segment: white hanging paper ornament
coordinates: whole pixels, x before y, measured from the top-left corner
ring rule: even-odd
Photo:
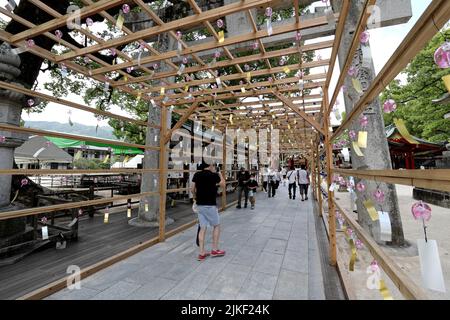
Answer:
[[[67,76],[68,72],[66,65],[63,63],[60,64],[61,71],[61,75],[63,78]]]
[[[266,21],[268,35],[270,36],[273,34],[272,21],[271,23],[272,17],[273,12],[271,7],[267,7],[265,11]]]
[[[365,68],[370,68],[373,60],[372,61],[372,56],[370,47],[366,45],[362,45],[364,46],[361,46],[362,56],[362,67]]]
[[[17,6],[16,2],[13,0],[8,0],[8,4],[6,4],[5,8],[9,11],[11,12],[14,11],[14,10]]]
[[[181,39],[182,35],[181,31],[177,31],[176,33],[177,41],[178,39],[177,48],[177,54],[179,57],[182,51],[183,50],[182,45]]]

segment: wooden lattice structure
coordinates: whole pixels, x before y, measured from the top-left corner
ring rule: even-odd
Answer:
[[[340,12],[334,13],[335,39],[306,45],[294,36],[304,30],[329,24],[331,18],[324,16],[304,20],[298,11],[299,0],[292,1],[294,9],[294,22],[273,27],[271,36],[284,35],[286,48],[278,50],[267,50],[262,40],[269,36],[267,28],[258,29],[253,9],[261,15],[269,5],[275,9],[280,1],[260,0],[239,1],[203,12],[194,0],[187,0],[194,14],[165,23],[143,0],[124,1],[120,0],[80,1],[85,5],[78,13],[82,22],[93,15],[100,15],[113,25],[121,25],[121,17],[109,15],[108,10],[121,7],[126,3],[146,14],[154,26],[135,32],[123,25],[117,37],[106,41],[83,26],[78,31],[93,43],[85,48],[78,48],[56,36],[55,31],[74,17],[69,14],[63,16],[39,0],[28,0],[54,18],[38,26],[0,7],[0,12],[28,28],[14,35],[0,30],[0,39],[14,47],[22,47],[52,63],[63,65],[68,69],[140,99],[148,101],[149,108],[161,108],[161,122],[148,123],[51,96],[0,81],[0,88],[6,89],[94,114],[160,130],[160,147],[123,142],[116,142],[120,146],[135,147],[151,152],[166,151],[172,133],[188,120],[201,120],[204,125],[222,130],[226,128],[271,128],[280,130],[280,151],[308,150],[313,174],[313,189],[322,215],[322,195],[319,172],[326,171],[329,186],[334,173],[367,179],[450,191],[450,175],[448,171],[360,171],[335,169],[332,165],[332,141],[339,137],[344,131],[400,72],[448,20],[450,16],[450,2],[446,0],[434,0],[385,66],[337,130],[331,135],[329,117],[352,62],[352,58],[359,45],[359,34],[365,30],[370,13],[365,9],[359,20],[350,49],[331,98],[328,93],[346,20],[349,13],[350,0],[343,0]],[[347,219],[406,298],[424,298],[423,294],[381,250],[349,215]],[[159,191],[135,194],[130,197],[141,197],[160,195],[160,236],[104,263],[108,265],[140,249],[153,244],[178,230],[166,234],[164,225],[166,194],[184,189],[166,190],[167,168],[166,152],[160,152],[159,168],[150,168],[131,170],[137,173],[159,173]],[[252,22],[253,32],[223,38],[220,31],[215,25],[216,21],[234,13],[244,13]],[[62,209],[85,207],[111,201],[109,198],[68,204],[19,210],[1,214],[1,220],[56,211]],[[336,225],[333,192],[328,192],[330,259],[332,265],[336,265]],[[208,29],[213,40],[188,46],[177,31],[196,29]],[[158,52],[144,40],[166,33],[181,49]],[[0,130],[77,139],[74,135],[4,125],[0,125]],[[67,49],[61,54],[56,54],[28,41],[40,36],[48,37]],[[331,58],[303,62],[302,53],[331,48]],[[298,64],[273,66],[273,60],[292,55],[300,56]],[[248,54],[237,57],[227,48],[233,44],[247,48],[255,43],[255,50],[248,50]],[[168,128],[161,124],[167,123],[169,108],[181,116],[174,128]],[[12,170],[1,170],[0,174],[12,175],[25,174],[44,174],[42,170]],[[138,56],[116,48],[138,43],[143,54]],[[115,51],[116,58],[110,64],[98,58],[95,53]],[[265,61],[267,68],[252,70],[245,66],[254,61]],[[58,282],[45,293],[40,293],[30,296],[41,297],[63,286],[65,282]],[[221,58],[209,64],[203,57],[211,58],[216,50],[222,50]],[[195,81],[184,76],[201,72],[210,76]],[[325,72],[303,75],[299,71],[312,68],[322,68]],[[264,96],[262,101],[243,102],[242,98]],[[364,9],[375,4],[376,0],[366,0]],[[326,167],[322,168],[320,158],[325,153]],[[101,267],[96,266],[82,274],[88,275]],[[101,138],[84,138],[97,142],[106,142]],[[317,149],[321,139],[326,147],[322,150]],[[73,173],[89,173],[91,170],[77,170]],[[112,172],[132,172],[124,168]],[[47,174],[56,174],[59,170],[48,170]],[[128,200],[128,195],[113,198]],[[222,210],[228,205],[223,197]],[[162,63],[166,68],[157,68]],[[224,150],[228,143],[224,140]],[[134,73],[126,72],[132,68]],[[193,222],[180,229],[191,226]]]

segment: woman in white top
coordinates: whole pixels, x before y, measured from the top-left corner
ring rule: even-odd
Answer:
[[[309,175],[307,171],[306,172],[306,167],[305,165],[301,165],[301,169],[299,170],[297,175],[297,179],[300,189],[300,194],[302,198],[301,200],[304,201],[304,200],[308,200],[308,187],[310,182],[309,181]]]
[[[267,193],[268,180],[269,174],[269,169],[266,165],[265,169],[264,167],[261,174],[262,176],[262,183],[264,191]]]

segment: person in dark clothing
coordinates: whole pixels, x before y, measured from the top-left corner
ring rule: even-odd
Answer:
[[[247,185],[250,179],[250,175],[249,171],[248,171],[243,168],[241,168],[239,173],[238,174],[238,204],[236,208],[240,209],[241,207],[242,193],[244,193],[245,199],[244,208],[247,208],[248,200],[248,194],[249,190]]]
[[[249,193],[249,197],[251,205],[251,209],[253,210],[255,206],[255,195],[257,191],[258,185],[256,178],[254,174],[252,174],[250,178],[250,180],[248,184]]]
[[[202,171],[195,173],[195,174],[192,180],[192,193],[194,197],[194,203],[197,209],[200,228],[198,235],[200,251],[198,258],[199,261],[203,261],[208,256],[224,256],[226,252],[218,249],[220,231],[220,221],[218,211],[216,204],[217,190],[217,183],[224,191],[225,187],[225,180],[220,171],[217,173],[214,165],[210,165],[203,163],[200,168]],[[204,243],[206,231],[208,225],[213,226],[213,240],[211,253],[206,253],[204,249]]]

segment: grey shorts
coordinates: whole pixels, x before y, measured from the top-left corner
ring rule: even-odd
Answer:
[[[209,225],[212,226],[216,226],[220,224],[220,221],[217,206],[210,206],[198,205],[198,219],[201,227],[205,227]]]

